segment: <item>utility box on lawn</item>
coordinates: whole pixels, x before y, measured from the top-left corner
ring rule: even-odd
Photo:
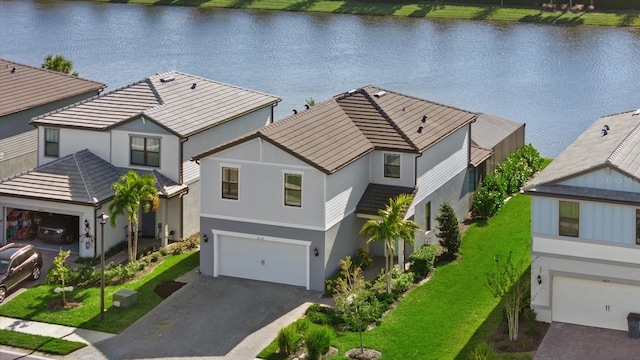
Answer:
[[[636,339],[640,339],[640,314],[636,313],[629,313],[627,318],[628,322],[628,337]]]
[[[121,308],[130,308],[134,306],[137,302],[137,292],[133,290],[126,289],[122,289],[113,294],[113,306]]]

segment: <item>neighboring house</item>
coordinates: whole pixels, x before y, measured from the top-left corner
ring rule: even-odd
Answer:
[[[501,163],[505,158],[525,145],[525,124],[502,118],[491,114],[481,113],[471,127],[471,155],[469,181],[470,199],[471,201],[475,192],[480,186],[486,175],[495,171],[497,165]]]
[[[548,322],[562,322],[627,331],[627,317],[630,312],[640,313],[640,110],[601,117],[581,135],[525,188],[524,192],[532,196],[531,225],[532,229],[531,306],[537,313],[538,320]]]
[[[26,65],[3,59],[0,60],[0,180],[34,168],[37,164],[37,130],[28,122],[34,117],[77,102],[84,99],[97,95],[105,88],[105,84]]]
[[[471,126],[478,114],[371,86],[342,94],[233,141],[193,157],[201,166],[202,182],[208,189],[201,191],[201,273],[212,276],[225,275],[302,286],[312,290],[323,291],[325,279],[331,276],[345,256],[354,255],[366,239],[359,234],[362,225],[388,203],[389,198],[404,193],[414,194],[414,201],[406,216],[412,219],[423,228],[416,240],[416,247],[427,241],[435,241],[432,232],[439,207],[443,202],[450,202],[461,219],[468,213],[468,168],[470,160]],[[382,248],[374,246],[372,251],[382,254]],[[430,240],[425,239],[425,233],[431,234]],[[405,253],[400,245],[400,257]]]
[[[281,100],[277,97],[179,72],[169,72],[155,75],[109,93],[89,99],[35,118],[30,122],[38,128],[38,168],[0,182],[0,204],[4,221],[2,242],[7,241],[11,235],[24,233],[20,227],[31,225],[48,213],[73,216],[83,235],[86,219],[92,236],[97,234],[97,216],[106,211],[113,196],[111,186],[126,170],[133,169],[140,173],[152,173],[159,182],[160,208],[155,212],[141,214],[140,235],[160,238],[164,244],[199,232],[200,188],[199,167],[189,160],[191,156],[270,123],[273,117],[273,107]],[[116,228],[105,226],[106,248],[124,239],[126,220],[122,216]],[[95,251],[85,238],[80,238],[79,251],[80,256],[95,256]]]

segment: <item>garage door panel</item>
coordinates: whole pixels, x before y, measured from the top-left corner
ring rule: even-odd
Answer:
[[[303,245],[274,241],[261,240],[249,238],[226,236],[219,236],[218,251],[219,271],[220,275],[224,275],[249,279],[302,286],[307,286],[306,254],[308,248]]]
[[[552,319],[554,321],[626,331],[628,327],[626,318],[629,312],[640,312],[640,287],[622,284],[555,276],[553,280]]]

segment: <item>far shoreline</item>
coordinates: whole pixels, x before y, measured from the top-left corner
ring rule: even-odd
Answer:
[[[350,0],[337,1],[327,0],[310,1],[306,0],[83,0],[93,2],[116,3],[126,3],[148,5],[175,6],[187,6],[191,7],[289,11],[384,16],[398,16],[433,19],[472,20],[504,22],[519,22],[558,25],[573,26],[589,26],[640,27],[640,11],[618,11],[614,12],[582,11],[566,9],[566,11],[544,11],[540,9],[490,5],[482,6],[453,4],[442,2],[424,1],[413,3],[386,3],[378,1],[371,2]],[[584,11],[588,8],[579,0],[574,0],[574,5],[582,4]]]

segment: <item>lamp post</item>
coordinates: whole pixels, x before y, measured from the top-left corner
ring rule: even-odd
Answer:
[[[103,212],[98,218],[100,219],[101,229],[101,294],[100,317],[100,321],[104,320],[104,306],[105,300],[104,291],[105,287],[104,280],[104,266],[105,261],[104,242],[104,226],[109,216]]]

